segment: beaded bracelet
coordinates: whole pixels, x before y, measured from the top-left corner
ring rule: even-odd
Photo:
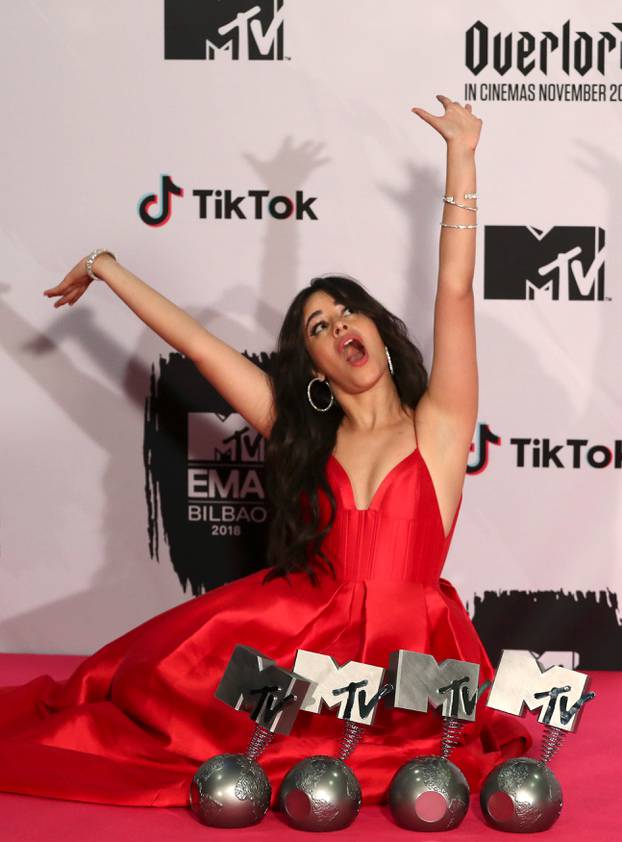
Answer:
[[[90,276],[92,280],[102,280],[99,278],[93,273],[93,264],[96,257],[100,254],[105,253],[109,254],[116,260],[115,255],[110,251],[106,249],[94,249],[88,256],[86,260],[86,267],[88,275]]]

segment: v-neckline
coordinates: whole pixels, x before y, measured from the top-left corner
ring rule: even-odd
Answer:
[[[396,463],[387,473],[376,488],[367,507],[365,508],[357,508],[356,503],[354,488],[349,475],[345,468],[332,452],[329,456],[342,472],[347,482],[352,505],[355,511],[360,512],[370,511],[374,506],[374,504],[391,477],[397,469],[419,452],[419,447],[416,448]]]
[[[365,512],[371,510],[376,500],[396,470],[419,452],[419,443],[417,435],[414,414],[411,419],[415,440],[415,448],[391,468],[379,484],[373,493],[367,508],[357,508],[353,484],[347,471],[334,454],[331,452],[330,457],[342,472],[347,481],[352,506],[356,512]]]
[[[420,460],[424,467],[432,488],[432,494],[437,515],[437,520],[444,542],[449,539],[453,531],[463,498],[463,493],[461,493],[452,523],[447,534],[445,534],[445,529],[435,488],[426,462],[420,452],[420,448],[418,446],[390,469],[374,492],[367,508],[357,508],[353,486],[349,474],[334,454],[330,453],[329,458],[343,474],[347,484],[348,493],[353,510],[359,513],[375,510],[374,505],[383,492],[396,471],[405,464],[413,457],[418,455]]]

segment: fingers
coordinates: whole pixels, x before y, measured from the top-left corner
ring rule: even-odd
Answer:
[[[60,295],[68,291],[71,285],[67,277],[54,287],[44,290],[44,295],[53,296]]]
[[[81,296],[88,287],[91,282],[91,278],[87,275],[85,265],[85,260],[81,259],[74,267],[63,279],[59,284],[43,291],[43,295],[50,297],[59,297],[59,300],[54,303],[54,307],[57,308],[65,304],[73,305]]]
[[[414,107],[410,110],[427,119],[434,118],[434,115],[433,115],[421,108]],[[448,97],[441,95],[436,95],[436,98],[440,100],[444,107],[447,108],[452,102]]]
[[[68,283],[64,281],[58,285],[43,292],[47,297],[54,297],[63,296],[53,304],[56,309],[66,303],[73,304],[83,293],[87,285],[77,285]]]
[[[449,98],[443,95],[435,95],[441,102],[445,108],[452,104],[457,105],[461,107],[459,102],[450,100]],[[468,103],[463,107],[471,113],[472,108],[471,104]]]
[[[57,308],[61,306],[66,303],[67,303],[68,297],[69,296],[62,296],[64,297],[60,299],[53,304],[54,308]]]
[[[437,94],[436,97],[442,103],[445,108],[452,104],[459,105],[459,103],[451,100],[447,96]],[[411,108],[412,111],[419,114],[420,116],[427,115],[427,117],[432,117],[432,115],[422,109],[418,108]],[[470,109],[470,105],[467,105],[466,108]]]
[[[439,122],[443,118],[432,114],[421,108],[414,107],[410,110],[415,113],[435,128],[438,128]],[[449,105],[458,104],[453,102],[446,96],[437,94],[436,97],[443,105],[446,111]]]
[[[420,108],[414,107],[410,110],[415,113],[431,125],[435,127],[435,125],[439,118]]]
[[[72,305],[80,298],[84,291],[84,288],[79,288],[67,296],[67,303]]]
[[[58,301],[54,303],[54,307],[57,308],[65,304],[73,305],[78,299],[82,295],[83,290],[79,289],[66,294]]]
[[[70,290],[66,287],[61,290],[60,285],[58,287],[47,290],[43,293],[49,298],[52,298],[62,296],[64,297],[58,301],[53,304],[56,306],[63,302],[70,294]]]

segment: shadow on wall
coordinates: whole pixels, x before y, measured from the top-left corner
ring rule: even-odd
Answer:
[[[110,456],[103,480],[106,501],[101,524],[104,563],[93,578],[89,589],[1,622],[0,636],[13,642],[13,650],[30,651],[33,629],[50,629],[50,648],[37,646],[37,651],[87,653],[154,614],[178,603],[183,593],[171,576],[172,588],[164,592],[142,563],[149,540],[148,506],[140,496],[121,492],[134,486],[143,469],[137,436],[151,384],[152,367],[161,354],[163,341],[145,326],[132,357],[94,322],[94,308],[82,305],[54,316],[44,333],[35,335],[32,326],[0,296],[0,340],[13,361],[57,402],[75,425]],[[536,354],[499,322],[478,315],[478,341],[482,392],[494,383],[496,404],[511,407],[527,393],[532,404],[566,419],[569,438],[586,429],[598,429],[601,422],[601,397],[612,384],[602,383],[599,370],[593,371],[593,400],[586,402],[584,412],[573,416],[572,404],[560,381],[546,375]],[[377,186],[406,217],[409,249],[405,256],[404,277],[413,281],[405,291],[401,314],[430,369],[439,220],[429,210],[437,205],[444,186],[430,170],[406,162],[404,187]],[[218,335],[234,346],[262,354],[272,349],[256,349],[256,340],[235,317],[248,315],[248,300],[255,299],[254,321],[270,336],[277,335],[282,316],[267,302],[291,299],[300,286],[295,282],[300,250],[299,227],[268,219],[265,224],[265,244],[256,287],[233,282],[213,308],[183,308],[208,328],[218,322]],[[303,143],[296,147],[286,138],[271,160],[262,162],[248,154],[245,158],[267,187],[285,194],[299,188],[326,159],[319,159],[319,144]],[[575,558],[592,558],[595,534],[599,536],[598,552],[604,566],[615,552],[612,529],[618,507],[614,494],[602,497],[596,518],[580,535]],[[529,531],[548,539],[543,555],[554,563],[556,534],[543,490],[534,481],[528,503]],[[77,341],[109,378],[122,371],[124,400],[77,368],[62,347],[69,338]],[[620,165],[605,150],[585,147],[592,155],[593,178],[601,181],[611,198],[610,221],[614,223],[613,204],[620,178]],[[619,351],[612,307],[602,307],[602,344],[594,360],[610,358]],[[568,483],[564,509],[568,523],[578,523],[583,515],[585,493],[578,483]],[[332,271],[351,272],[353,267],[317,266],[317,274]],[[26,229],[16,235],[37,255],[37,242],[29,243]],[[369,278],[360,278],[370,291],[382,298],[381,290]],[[33,305],[43,285],[37,280],[33,282]],[[504,539],[511,557],[517,535]],[[517,302],[517,314],[527,312],[531,302]],[[508,506],[517,502],[510,489],[504,489]],[[560,587],[564,586],[565,569],[559,558]],[[469,570],[464,571],[465,589],[472,586]],[[612,255],[611,265],[622,265],[619,254]],[[609,248],[620,250],[615,238],[610,238]],[[487,563],[496,566],[504,560],[488,559]],[[369,219],[370,237],[375,220]],[[171,563],[160,554],[161,564]]]

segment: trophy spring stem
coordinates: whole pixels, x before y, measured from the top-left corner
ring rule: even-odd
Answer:
[[[260,725],[256,724],[245,755],[252,760],[256,760],[263,752],[269,743],[273,740],[274,734]]]
[[[542,739],[541,752],[541,762],[548,763],[560,747],[564,739],[566,732],[555,726],[546,725]]]
[[[352,753],[360,741],[363,733],[363,727],[360,725],[348,719],[345,723],[344,733],[341,738],[340,743],[339,759],[345,761]]]
[[[441,752],[442,757],[447,759],[457,744],[458,744],[463,725],[462,721],[454,717],[443,716],[442,721]]]

